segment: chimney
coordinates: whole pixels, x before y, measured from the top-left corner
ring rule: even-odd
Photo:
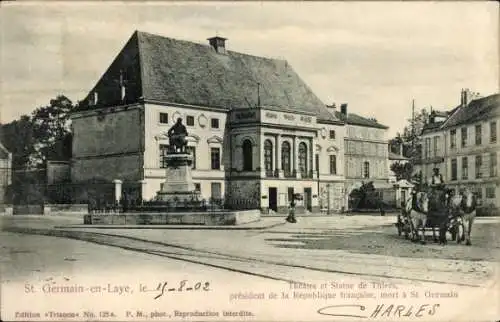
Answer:
[[[348,104],[347,103],[343,103],[342,105],[341,103],[341,113],[346,116],[347,116],[347,108]]]
[[[214,48],[217,53],[224,54],[226,53],[225,42],[228,39],[226,38],[220,37],[218,36],[214,36],[216,37],[208,38],[210,46]]]
[[[474,95],[476,93],[471,92],[470,89],[466,88],[467,89],[462,89],[461,98],[461,106],[466,106],[475,98]]]

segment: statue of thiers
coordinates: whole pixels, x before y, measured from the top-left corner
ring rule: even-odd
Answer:
[[[182,118],[178,118],[176,123],[171,127],[167,133],[169,139],[170,147],[170,152],[179,152],[183,153],[186,152],[186,148],[187,144],[186,136],[188,135],[186,128],[182,123]]]
[[[178,118],[175,124],[166,133],[169,139],[169,150],[165,158],[166,164],[165,173],[166,181],[161,184],[161,189],[157,192],[156,201],[168,202],[177,205],[179,202],[188,204],[200,200],[200,193],[196,189],[192,179],[191,168],[193,157],[187,152],[187,137],[188,133],[185,126],[182,123],[182,119]]]

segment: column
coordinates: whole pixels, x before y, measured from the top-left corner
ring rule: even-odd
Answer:
[[[316,166],[315,153],[316,155],[314,138],[310,138],[309,142],[310,142],[309,156],[310,161],[310,165],[309,169],[312,174],[312,179],[317,178],[316,171],[317,171]]]
[[[275,137],[275,161],[274,165],[275,169],[275,176],[279,178],[283,178],[284,177],[283,173],[283,169],[281,169],[281,162],[282,164],[281,155],[281,137],[278,133]]]
[[[257,151],[259,151],[259,153],[253,156],[258,158],[258,168],[260,168],[260,176],[261,178],[265,178],[267,177],[266,173],[265,162],[265,147],[264,149],[265,144],[264,144],[267,138],[261,133],[259,137],[258,136],[259,139]],[[260,201],[260,196],[259,199]]]
[[[122,193],[122,181],[118,179],[116,179],[112,181],[115,185],[115,198],[116,204],[119,204],[121,199]]]
[[[296,136],[294,136],[293,139],[293,154],[292,158],[293,162],[292,172],[294,173],[294,177],[300,179],[301,177],[300,171],[298,169],[299,160],[298,159],[298,145],[299,143]]]

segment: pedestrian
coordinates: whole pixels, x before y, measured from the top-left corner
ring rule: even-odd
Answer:
[[[292,197],[292,199],[290,203],[289,210],[289,214],[285,221],[287,221],[291,223],[295,223],[297,222],[295,216],[295,198]]]

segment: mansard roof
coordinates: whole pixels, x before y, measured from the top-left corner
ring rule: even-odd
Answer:
[[[293,69],[287,61],[250,55],[227,50],[223,53],[218,53],[212,46],[136,31],[102,77],[80,105],[79,110],[134,103],[141,99],[153,101],[228,109],[255,107],[260,103],[261,106],[274,106],[280,108],[293,109],[316,114],[319,121],[340,122],[326,108],[324,103],[318,98]],[[122,73],[126,88],[125,100],[121,100],[120,73]],[[97,105],[89,104],[97,91]]]

